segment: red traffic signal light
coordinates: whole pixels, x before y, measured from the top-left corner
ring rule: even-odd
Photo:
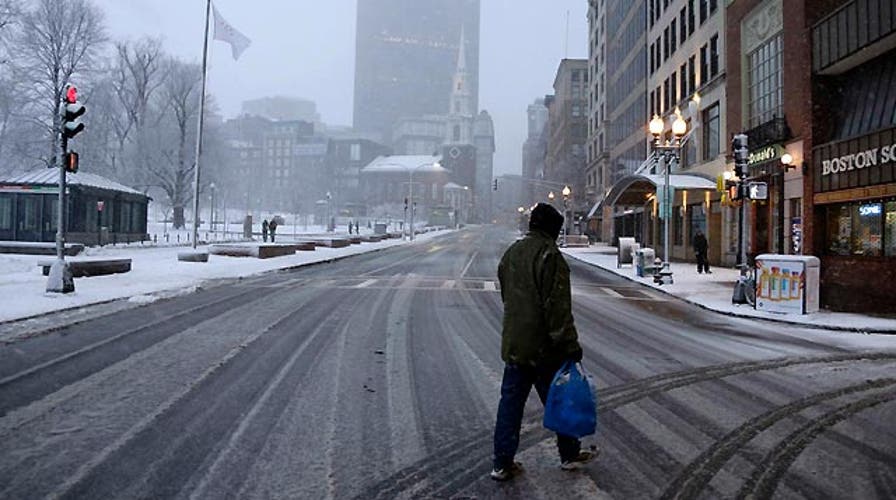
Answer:
[[[79,165],[79,154],[76,152],[68,152],[65,156],[65,162],[64,167],[67,172],[72,173],[77,173]]]
[[[78,94],[77,88],[73,86],[68,86],[66,90],[65,101],[70,104],[76,103]]]

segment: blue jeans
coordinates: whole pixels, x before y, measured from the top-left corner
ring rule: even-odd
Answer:
[[[545,403],[552,380],[562,363],[557,365],[532,367],[510,364],[505,364],[494,435],[494,469],[501,469],[511,466],[518,448],[520,431],[526,401],[534,385],[541,402]],[[580,441],[574,437],[557,434],[557,444],[562,462],[576,457],[580,450]]]

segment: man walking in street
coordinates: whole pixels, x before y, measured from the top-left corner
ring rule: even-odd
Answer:
[[[697,263],[697,268],[698,274],[705,272],[708,274],[712,274],[709,268],[707,257],[708,243],[701,229],[697,229],[692,242],[695,252]]]
[[[526,401],[533,386],[544,405],[554,375],[566,360],[581,361],[582,355],[572,314],[569,269],[556,244],[563,222],[563,216],[551,205],[540,203],[531,211],[528,233],[505,252],[499,264],[498,275],[504,307],[501,356],[505,364],[494,435],[494,463],[490,478],[499,481],[509,480],[522,469],[514,460],[519,444],[519,435]],[[582,450],[579,439],[558,434],[557,441],[562,469],[571,470],[594,457],[595,452]]]

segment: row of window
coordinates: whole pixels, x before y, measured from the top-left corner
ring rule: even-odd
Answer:
[[[695,0],[687,0],[687,7],[682,7],[679,14],[680,24],[684,33],[686,25],[688,35],[692,34],[697,26],[696,19],[697,9],[696,11]],[[652,29],[655,24],[674,1],[675,0],[648,0],[649,17],[649,27]],[[714,14],[718,7],[718,0],[699,0],[699,25],[702,25],[710,17]],[[682,36],[680,41],[684,41],[686,37]]]
[[[692,96],[699,87],[719,75],[721,71],[719,43],[719,37],[716,33],[710,38],[710,42],[700,48],[699,73],[697,67],[697,55],[692,55],[686,64],[681,65],[678,72],[674,72],[664,80],[663,84],[650,92],[650,115],[657,114],[661,115],[672,109],[677,103]]]
[[[131,233],[146,232],[146,203],[119,201],[107,204],[105,210],[98,213],[96,207],[101,198],[76,196],[70,200],[72,206],[68,225],[71,232],[90,232],[99,230],[99,226],[107,226],[112,232]],[[18,195],[5,194],[0,197],[0,231],[12,231],[16,222],[18,222],[18,232],[55,231],[56,227],[58,198],[54,195]],[[14,205],[17,213],[17,221],[14,218]]]

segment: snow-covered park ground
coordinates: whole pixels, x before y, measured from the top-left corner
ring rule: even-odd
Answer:
[[[0,322],[26,318],[46,313],[125,298],[133,302],[150,302],[164,296],[188,292],[210,279],[243,277],[274,270],[310,264],[410,243],[401,239],[387,239],[380,242],[355,244],[342,248],[318,247],[313,251],[269,259],[245,258],[210,255],[208,263],[178,262],[177,253],[193,247],[187,242],[190,230],[173,230],[160,224],[154,224],[149,227],[150,238],[156,233],[156,243],[150,242],[88,247],[79,257],[132,258],[132,269],[129,273],[75,279],[75,292],[70,294],[45,293],[47,277],[43,276],[38,263],[54,257],[41,255],[0,254]],[[325,227],[285,224],[277,229],[277,242],[288,242],[295,237],[326,234],[347,236],[347,226],[337,227],[335,233],[325,233]],[[238,241],[241,226],[231,225],[231,230],[226,238],[223,231],[213,232],[205,227],[199,229],[200,239],[211,242]],[[418,234],[416,241],[425,241],[444,231]],[[372,234],[362,223],[361,234]]]

